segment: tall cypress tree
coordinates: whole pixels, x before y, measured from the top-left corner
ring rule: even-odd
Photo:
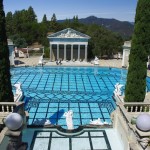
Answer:
[[[0,102],[13,102],[14,100],[13,96],[11,83],[10,78],[10,68],[9,53],[9,49],[8,49],[6,33],[5,26],[5,14],[3,10],[3,0],[0,0]]]
[[[47,22],[47,17],[45,13],[42,20],[43,21],[41,22],[46,24]]]
[[[148,54],[150,54],[150,1],[148,0],[139,0],[137,5],[136,12],[135,22],[134,29],[134,33],[132,38],[131,49],[129,59],[129,66],[127,78],[127,83],[125,89],[125,101],[128,102],[140,102],[144,101],[146,89],[146,85],[147,67],[147,62]]]

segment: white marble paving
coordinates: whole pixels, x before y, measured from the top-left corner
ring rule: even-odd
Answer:
[[[108,148],[106,144],[106,142],[104,138],[91,138],[93,145],[93,149],[107,149]]]
[[[51,150],[69,150],[69,138],[52,138],[51,145]],[[77,150],[77,149],[76,148],[76,150]]]
[[[47,150],[48,148],[49,139],[47,138],[36,138],[35,143],[33,149],[34,150]]]
[[[89,139],[87,138],[81,138],[83,139],[77,138],[72,138],[72,150],[90,150],[91,149],[90,146]]]

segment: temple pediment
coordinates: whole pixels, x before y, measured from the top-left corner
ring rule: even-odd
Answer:
[[[84,38],[89,39],[91,38],[87,35],[77,31],[70,28],[65,29],[63,30],[47,36],[49,37],[47,38]]]

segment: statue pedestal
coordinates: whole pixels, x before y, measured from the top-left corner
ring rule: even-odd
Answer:
[[[4,134],[9,137],[9,142],[7,146],[7,150],[27,150],[28,144],[23,142],[22,141],[22,132],[20,130],[14,131],[9,130]]]

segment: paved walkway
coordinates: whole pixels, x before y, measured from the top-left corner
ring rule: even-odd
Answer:
[[[18,66],[37,66],[38,64],[39,58],[41,57],[32,57],[28,58],[16,58],[15,60],[15,64],[16,68]],[[99,61],[99,66],[105,67],[109,67],[122,68],[122,59],[112,59],[104,60],[105,59]],[[89,62],[80,62],[78,61],[74,62],[70,61],[66,62],[67,61],[62,61],[62,66],[93,66],[95,65]],[[47,60],[49,59],[45,60],[45,66],[57,66],[56,63],[57,62],[51,62]],[[149,76],[150,78],[150,70],[147,71],[147,76]]]
[[[28,58],[16,58],[15,61],[15,66],[26,66],[24,65],[31,66],[36,66],[38,65],[39,57],[32,57]],[[99,66],[108,67],[110,66],[111,67],[121,68],[121,64],[122,60],[112,59],[108,60],[100,60],[99,62]],[[81,62],[77,61],[73,62],[71,61],[65,62],[67,61],[62,61],[62,66],[93,66],[95,65],[89,62]],[[56,62],[50,62],[47,60],[45,60],[45,65],[48,66],[56,66]]]

